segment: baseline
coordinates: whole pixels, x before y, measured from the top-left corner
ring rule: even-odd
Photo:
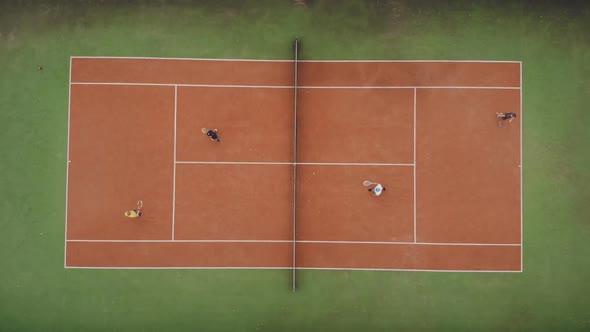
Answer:
[[[72,96],[71,89],[72,87],[71,82],[72,62],[72,58],[70,58],[69,74],[68,79],[68,108],[67,131],[66,154],[66,180],[65,197],[64,236],[64,267],[66,266],[67,260],[67,250],[68,228],[67,226],[68,222],[68,212],[69,190],[69,175],[70,153],[70,138],[71,110],[71,102]]]
[[[524,269],[524,252],[523,254],[524,246],[524,227],[523,223],[524,213],[524,206],[523,177],[523,121],[524,123],[523,114],[523,95],[522,90],[523,86],[522,65],[522,61],[520,64],[520,84],[521,88],[520,91],[520,127],[520,149],[519,153],[520,163],[519,168],[520,166],[520,217],[521,253],[521,271],[525,270]]]
[[[292,64],[293,60],[275,59],[252,59],[242,58],[244,59],[236,58],[190,58],[168,57],[139,57],[117,56],[72,56],[69,58],[92,59],[136,59],[159,60],[186,60],[201,61],[205,60],[210,61],[225,61],[248,62],[288,62]],[[356,60],[353,59],[349,60],[300,60],[297,62],[373,62],[436,62],[447,63],[464,62],[468,63],[472,62],[479,63],[521,63],[521,61],[509,60]]]

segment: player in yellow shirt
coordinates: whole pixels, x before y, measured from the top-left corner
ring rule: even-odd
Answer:
[[[138,218],[142,216],[142,212],[139,210],[135,209],[133,210],[127,211],[125,212],[125,216],[129,218]]]
[[[136,209],[135,209],[128,211],[125,212],[124,215],[129,218],[137,218],[141,217],[143,213],[141,210],[142,206],[143,208],[143,203],[141,200],[137,202],[138,206]]]

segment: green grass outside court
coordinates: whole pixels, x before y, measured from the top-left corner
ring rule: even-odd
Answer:
[[[442,2],[393,0],[357,1],[315,0],[309,9],[295,7],[288,1],[201,1],[199,6],[185,1],[126,1],[115,6],[106,1],[55,1],[16,1],[16,5],[0,4],[0,331],[399,331],[422,330],[451,331],[590,331],[590,188],[590,129],[590,6],[578,1],[559,5],[544,1],[459,1],[450,6]],[[64,270],[63,260],[69,56],[78,55],[144,56],[290,59],[289,43],[296,34],[304,40],[302,55],[308,59],[444,59],[523,60],[524,73],[524,256],[524,274],[302,271],[300,275],[300,290],[294,294],[289,289],[290,271],[202,271]]]

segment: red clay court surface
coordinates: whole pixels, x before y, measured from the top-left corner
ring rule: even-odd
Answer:
[[[521,63],[473,61],[301,61],[298,65],[297,159],[294,163],[294,66],[293,61],[71,57],[65,267],[70,268],[206,268],[337,269],[522,272],[522,168]],[[381,182],[388,190],[376,198],[363,185],[364,180]],[[129,220],[122,214],[142,199],[144,217]],[[517,120],[499,128],[495,112],[517,112]],[[202,127],[218,128],[223,143],[212,142],[200,132]],[[294,185],[297,199],[296,257],[293,253]]]

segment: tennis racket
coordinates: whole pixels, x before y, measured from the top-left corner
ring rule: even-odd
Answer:
[[[138,210],[142,208],[143,207],[143,203],[142,200],[138,200],[137,203],[138,208],[137,206],[137,208]]]
[[[208,130],[205,128],[203,128],[201,129],[202,133],[206,134]]]
[[[364,187],[365,186],[369,186],[377,184],[376,182],[372,182],[367,180],[363,182]]]

